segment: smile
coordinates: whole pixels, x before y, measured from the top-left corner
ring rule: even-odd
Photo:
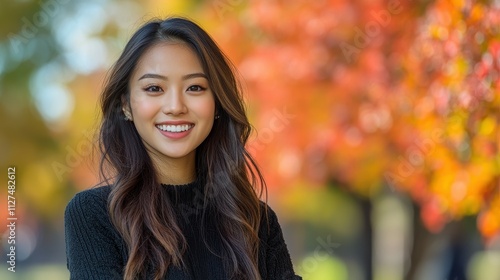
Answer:
[[[186,131],[194,127],[194,124],[184,124],[182,125],[156,125],[157,128],[163,131],[170,132],[178,133]]]

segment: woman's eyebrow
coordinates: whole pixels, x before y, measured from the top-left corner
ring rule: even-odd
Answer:
[[[147,73],[143,75],[137,80],[147,79],[145,78],[151,78],[164,80],[168,80],[169,79],[165,76],[159,74],[151,73]],[[190,74],[189,74],[182,76],[182,80],[184,80],[201,77],[202,78],[204,78],[208,80],[207,76],[203,73],[192,73]]]
[[[157,74],[151,73],[147,73],[145,74],[138,79],[139,80],[145,79],[148,78],[152,78],[156,79],[167,80],[167,78],[168,77]]]
[[[181,78],[184,80],[195,78],[202,77],[200,78],[204,78],[208,80],[207,76],[203,73],[199,73],[201,72],[197,73],[194,73],[185,75]]]

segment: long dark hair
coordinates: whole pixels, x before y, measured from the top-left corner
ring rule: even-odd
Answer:
[[[245,147],[251,129],[242,99],[241,89],[235,77],[234,67],[207,33],[197,25],[188,19],[175,17],[164,20],[152,20],[141,27],[132,37],[109,73],[101,98],[103,118],[100,134],[100,148],[102,155],[100,170],[104,180],[112,184],[108,205],[111,220],[128,245],[129,255],[124,271],[124,279],[134,279],[145,275],[147,267],[153,268],[155,280],[162,278],[170,265],[183,266],[182,256],[186,248],[186,241],[175,218],[175,213],[161,187],[155,168],[137,131],[132,122],[124,121],[122,110],[124,100],[129,100],[129,80],[138,61],[148,48],[161,41],[180,40],[189,46],[197,56],[207,77],[213,93],[219,118],[207,137],[196,150],[196,176],[210,196],[205,196],[204,206],[213,205],[219,218],[216,227],[222,241],[224,266],[228,271],[228,275],[233,278],[260,279],[258,267],[258,253],[259,243],[258,232],[261,219],[260,197],[265,191],[265,183],[257,166]]]

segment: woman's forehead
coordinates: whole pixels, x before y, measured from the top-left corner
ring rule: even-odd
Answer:
[[[172,78],[194,73],[204,73],[203,68],[195,52],[184,42],[172,41],[158,43],[148,48],[138,61],[133,77],[137,78],[147,73],[163,75],[167,77],[172,76]]]

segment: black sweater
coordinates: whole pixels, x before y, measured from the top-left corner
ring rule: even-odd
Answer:
[[[128,258],[128,251],[124,240],[112,224],[110,220],[107,208],[107,199],[111,189],[108,185],[79,192],[67,205],[65,213],[65,228],[67,265],[72,279],[123,279],[123,271]],[[212,247],[208,249],[201,237],[200,196],[201,187],[195,183],[179,186],[168,186],[164,185],[177,215],[177,221],[187,241],[187,250],[183,257],[187,268],[183,269],[173,266],[169,267],[166,279],[173,280],[196,279],[228,279],[222,260],[209,249],[221,249],[221,241],[217,234],[210,230],[210,222],[213,215],[209,214],[205,216],[208,222],[206,233],[206,242]],[[268,213],[268,219],[263,219],[259,231],[260,244],[259,253],[259,271],[262,279],[302,279],[295,275],[290,257],[275,213],[267,205]]]

